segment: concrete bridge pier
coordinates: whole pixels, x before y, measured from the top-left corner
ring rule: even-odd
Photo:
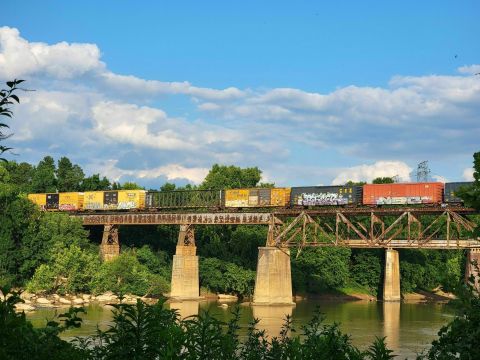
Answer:
[[[102,238],[102,242],[100,246],[100,254],[103,261],[108,261],[113,259],[120,255],[120,246],[118,232],[118,225],[104,225],[104,229]]]
[[[469,281],[470,276],[474,275],[475,279],[474,285],[477,290],[480,290],[480,281],[479,277],[480,275],[479,271],[480,267],[480,249],[469,249],[467,252],[467,258],[465,274],[465,281]]]
[[[388,248],[385,252],[385,267],[384,276],[383,299],[385,301],[401,301],[400,284],[400,269],[399,256],[398,251]]]
[[[290,262],[290,250],[266,246],[268,247],[259,247],[257,269],[253,303],[255,305],[270,305],[279,304],[277,305],[293,304],[292,297],[291,265]]]
[[[199,299],[199,258],[196,254],[196,249],[194,237],[194,230],[192,225],[180,225],[180,230],[176,249],[176,253],[173,258],[171,288],[170,297],[181,300],[195,299]]]

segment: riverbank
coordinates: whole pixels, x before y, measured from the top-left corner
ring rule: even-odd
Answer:
[[[17,311],[23,311],[27,312],[34,311],[38,308],[51,308],[75,306],[88,306],[91,304],[98,304],[102,305],[123,303],[130,304],[135,304],[138,299],[149,304],[157,303],[158,298],[141,296],[130,294],[126,294],[121,297],[110,291],[98,295],[86,294],[55,294],[31,293],[24,291],[19,295],[23,302],[16,305]],[[299,294],[292,297],[295,302],[308,301],[339,301],[343,302],[354,301],[364,301],[375,302],[381,300],[369,293],[359,291],[359,288],[345,288],[339,290],[326,292],[319,294]],[[421,291],[402,295],[402,301],[407,302],[431,302],[436,303],[443,302],[447,302],[455,298],[454,294],[442,292],[439,288],[433,292]],[[218,294],[202,289],[200,296],[202,300],[213,301],[217,301],[220,303],[230,303],[239,301],[238,296],[227,294]],[[245,296],[241,302],[248,304],[254,299]],[[173,298],[171,301],[178,301]]]

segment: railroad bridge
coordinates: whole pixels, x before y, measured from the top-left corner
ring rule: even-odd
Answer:
[[[292,291],[290,257],[290,248],[298,247],[297,256],[301,256],[301,250],[306,247],[323,246],[339,246],[357,248],[385,248],[385,271],[383,297],[385,301],[400,301],[400,268],[398,248],[427,249],[468,249],[466,276],[476,272],[472,262],[477,261],[480,265],[480,238],[473,238],[472,232],[476,226],[470,217],[476,214],[474,209],[459,207],[407,207],[405,208],[331,208],[313,209],[277,209],[267,212],[249,212],[245,211],[231,212],[218,211],[206,212],[136,212],[80,213],[74,215],[82,218],[84,225],[104,225],[104,230],[101,247],[101,253],[104,260],[112,259],[120,253],[118,225],[159,225],[176,224],[180,227],[178,241],[172,267],[171,297],[181,299],[199,299],[199,261],[196,252],[194,228],[203,225],[260,225],[269,226],[265,246],[259,249],[253,304],[292,304]]]

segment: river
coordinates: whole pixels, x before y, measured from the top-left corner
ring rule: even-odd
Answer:
[[[260,319],[260,327],[266,330],[269,335],[273,336],[278,335],[283,321],[284,315],[289,313],[292,317],[294,327],[298,329],[310,320],[317,306],[326,317],[326,323],[339,322],[342,331],[351,335],[354,344],[364,349],[374,340],[375,336],[386,336],[388,345],[400,359],[409,358],[415,358],[416,353],[426,348],[436,336],[439,329],[453,318],[453,312],[446,304],[423,303],[390,303],[359,301],[349,302],[317,301],[310,300],[298,302],[295,306],[241,306],[241,334],[246,332],[247,325],[255,317]],[[112,317],[111,310],[107,307],[93,304],[87,307],[87,314],[81,316],[84,320],[81,328],[67,331],[63,336],[67,337],[91,335],[95,332],[97,325],[102,329],[106,329]],[[208,310],[222,320],[226,321],[230,318],[231,304],[228,309],[220,307],[218,302],[212,301],[182,302],[168,304],[170,307],[178,309],[182,317],[197,314],[199,310]],[[64,309],[43,308],[26,315],[37,326],[45,325],[45,319],[52,319],[56,312],[61,313]]]

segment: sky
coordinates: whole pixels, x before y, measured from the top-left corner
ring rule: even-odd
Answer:
[[[15,118],[9,122],[13,135],[7,143],[15,149],[7,158],[35,164],[45,156],[68,157],[88,174],[98,173],[119,182],[134,181],[148,188],[158,188],[166,182],[199,184],[214,163],[244,167],[257,166],[263,171],[263,180],[281,186],[324,185],[372,179],[379,176],[397,176],[402,181],[415,181],[414,171],[419,162],[428,160],[433,179],[441,181],[463,181],[472,179],[472,154],[480,149],[480,74],[480,1],[348,1],[326,2],[298,1],[175,1],[44,1],[5,2],[0,13],[0,83],[16,78],[26,80],[24,87],[36,91],[20,92],[21,104],[14,107]]]

